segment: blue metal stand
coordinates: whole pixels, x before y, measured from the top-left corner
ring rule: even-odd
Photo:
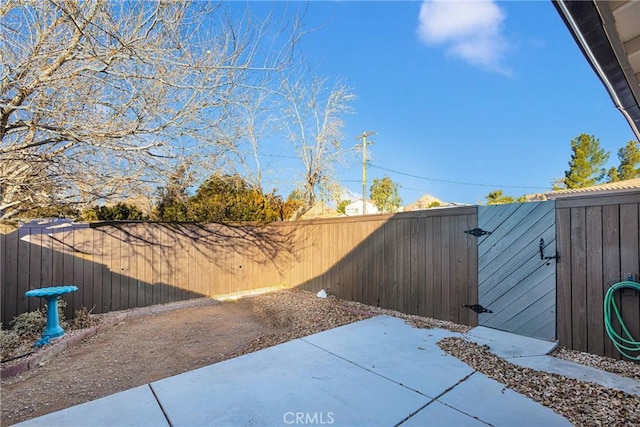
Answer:
[[[74,292],[79,289],[75,286],[58,286],[56,287],[52,287],[30,290],[25,293],[25,296],[30,297],[38,297],[45,298],[47,302],[47,323],[41,337],[34,345],[39,347],[48,344],[51,339],[60,337],[64,335],[64,329],[59,325],[58,302],[59,297],[67,293]]]

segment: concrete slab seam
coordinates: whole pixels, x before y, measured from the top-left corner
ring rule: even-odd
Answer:
[[[435,399],[431,396],[429,396],[404,384],[387,377],[378,372],[376,372],[367,367],[345,358],[328,350],[308,341],[303,338],[299,339],[310,345],[331,355],[344,361],[357,367],[365,370],[388,381],[398,385],[406,389],[414,392],[426,397],[430,399]]]
[[[148,386],[150,390],[161,410],[169,426],[169,427],[173,427],[173,425],[168,415],[158,397],[154,389],[153,388],[152,384],[148,384]]]
[[[418,409],[411,413],[406,417],[394,426],[394,427],[398,427],[400,426],[418,413],[423,410],[434,402],[436,401],[436,399],[432,399],[424,405],[418,408]]]
[[[438,400],[443,396],[461,384],[466,381],[472,376],[477,373],[482,374],[475,370],[461,379],[455,384],[450,387],[441,393],[432,400],[427,403],[409,415],[394,427],[398,427],[423,410],[433,403],[437,402],[471,418],[488,425],[492,425],[474,415],[472,415],[467,413],[446,403]]]
[[[435,401],[449,408],[467,416],[489,426],[494,426],[488,422],[483,420],[478,417],[463,411],[440,400],[435,399]]]
[[[485,375],[475,370],[473,372],[467,375],[455,384],[444,391],[434,399],[436,401],[444,405],[461,413],[477,420],[488,425],[492,425],[491,424],[477,417],[460,410],[440,400],[439,399],[446,394],[464,382],[477,373],[480,375]]]

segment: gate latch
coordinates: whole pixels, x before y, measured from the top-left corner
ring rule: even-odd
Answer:
[[[541,238],[539,243],[540,257],[541,260],[547,260],[556,259],[557,263],[559,260],[559,254],[557,253],[553,256],[545,256],[544,251],[545,246],[543,237]]]
[[[479,228],[475,228],[473,229],[464,231],[464,233],[474,235],[472,236],[478,237],[486,235],[489,235],[493,232],[489,231],[486,231]]]
[[[482,305],[476,304],[470,305],[466,304],[468,305],[463,305],[463,307],[468,308],[479,314],[484,313],[493,313],[493,311],[483,307]]]

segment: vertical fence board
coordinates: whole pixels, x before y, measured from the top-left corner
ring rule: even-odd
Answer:
[[[167,302],[175,301],[177,294],[176,290],[177,284],[177,278],[178,268],[177,263],[179,246],[178,245],[178,233],[171,229],[167,228],[167,261],[169,268],[169,272],[167,281],[168,289]]]
[[[69,251],[69,247],[73,246],[72,240],[73,238],[71,233],[64,231],[50,236],[53,241],[52,256],[52,285],[74,284],[71,282],[66,282],[64,279],[64,260],[65,256]],[[71,239],[71,243],[69,243],[69,239]]]
[[[603,254],[602,213],[602,206],[590,206],[586,208],[586,248],[587,258],[586,281],[587,315],[587,351],[597,354],[604,354],[604,326],[603,295],[602,291],[603,285],[603,263],[602,258]]]
[[[468,298],[468,304],[472,305],[478,303],[478,252],[477,241],[470,235],[466,233],[467,245],[467,255],[468,259],[467,266],[468,278],[469,282],[467,286]],[[471,230],[477,228],[478,224],[477,208],[474,214],[467,215],[467,223],[466,230]],[[469,310],[467,312],[469,326],[477,326],[478,322],[478,314],[473,311]]]
[[[127,267],[123,252],[124,240],[126,237],[118,227],[112,227],[111,240],[111,306],[112,306],[111,310],[120,310],[124,309],[123,302],[126,286],[125,279],[122,274]]]
[[[30,234],[31,230],[27,227],[23,227],[18,230],[17,261],[17,305],[16,305],[18,314],[29,311],[29,299],[23,294],[30,289],[29,279],[32,272],[30,260],[31,254],[31,248],[32,244],[27,240],[31,237]],[[33,309],[39,308],[39,304],[35,304]],[[33,274],[39,274],[39,270],[37,271],[33,270]]]
[[[19,249],[19,230],[7,227],[4,232],[5,240],[5,250],[2,277],[3,278],[2,285],[2,323],[5,328],[9,326],[11,320],[20,313],[18,310],[18,286],[19,264],[18,259]]]
[[[67,308],[71,315],[83,305],[83,299],[85,290],[80,284],[82,281],[82,274],[80,275],[79,282],[76,278],[74,264],[76,262],[74,250],[74,233],[69,229],[52,236],[56,242],[53,257],[53,280],[52,284],[56,286],[63,285],[74,285],[78,287],[78,291],[72,293],[66,296]]]
[[[619,205],[610,205],[608,206],[603,206],[603,283],[602,292],[603,298],[610,286],[619,280],[620,276],[620,253],[621,249],[620,240],[620,212]],[[621,356],[609,338],[605,336],[604,341],[604,355],[614,358],[620,358]],[[621,331],[620,325],[615,317],[612,320],[612,326],[619,334]],[[616,294],[616,303],[620,305],[620,296]]]
[[[639,248],[640,250],[639,209],[640,203],[636,204],[624,204],[620,206],[620,217],[621,247],[625,249],[621,253],[621,271],[624,281],[629,275],[633,279],[639,277],[640,271],[640,259]],[[621,296],[621,305],[622,318],[629,332],[636,340],[640,339],[640,298],[637,291],[629,290],[624,290],[620,292]]]
[[[421,308],[420,300],[421,294],[419,288],[419,266],[418,261],[419,257],[420,235],[420,223],[417,218],[409,219],[410,227],[409,237],[410,245],[410,258],[409,293],[408,304],[410,311],[415,314],[419,313]]]
[[[424,253],[421,259],[424,269],[424,297],[423,304],[424,308],[422,315],[430,317],[435,317],[434,306],[435,308],[435,293],[433,260],[434,246],[434,231],[433,218],[429,217],[425,218],[423,235],[424,243]]]
[[[103,262],[105,248],[104,243],[104,238],[103,234],[95,230],[93,234],[93,247],[91,251],[93,258],[93,292],[94,304],[96,309],[95,313],[101,313],[104,304],[103,300],[104,294],[104,260]]]
[[[572,348],[581,351],[587,351],[586,292],[586,239],[585,208],[573,208],[571,211],[571,236],[572,240],[571,267],[572,298],[571,303],[572,307],[573,327],[572,333],[573,337]]]
[[[106,231],[102,231],[102,237],[103,241],[102,244],[103,250],[101,259],[102,263],[102,302],[101,313],[111,311],[112,309],[112,271],[111,267],[116,248],[110,236]],[[111,227],[106,227],[104,228],[108,229]]]
[[[464,274],[466,271],[466,264],[462,270],[466,249],[463,242],[464,230],[461,224],[462,216],[457,217],[453,217],[450,223],[449,234],[451,260],[450,261],[450,281],[449,298],[450,302],[449,315],[450,319],[454,322],[459,323],[462,316],[462,302],[466,300],[465,296],[463,292],[465,280]]]
[[[441,231],[442,225],[442,217],[436,217],[433,220],[432,238],[433,236],[433,251],[431,259],[431,266],[432,270],[434,291],[433,294],[433,301],[434,307],[433,314],[434,318],[446,320],[444,308],[442,304],[443,294],[443,271],[444,267],[442,262],[443,254],[442,235]]]
[[[28,277],[28,281],[24,284],[26,285],[25,290],[37,289],[49,285],[43,285],[44,278],[42,265],[43,241],[43,236],[40,229],[35,232],[37,233],[30,236],[28,249],[30,253],[29,260],[29,265],[30,273]],[[45,306],[44,300],[40,298],[28,298],[29,311]]]
[[[557,321],[557,337],[560,344],[570,348],[572,345],[572,328],[571,321],[572,317],[571,294],[571,229],[570,208],[564,208],[556,210],[557,250],[561,257],[561,261],[556,264],[556,278],[557,276],[556,291],[557,311],[556,315]]]
[[[373,236],[372,242],[373,246],[372,250],[373,252],[371,274],[372,272],[372,279],[370,283],[372,292],[372,300],[376,306],[382,306],[384,287],[384,279],[386,275],[384,259],[384,248],[385,244],[384,233],[384,224],[380,224]]]
[[[138,237],[141,231],[139,225],[134,225],[132,228],[132,232],[133,236],[128,239],[125,248],[123,249],[126,254],[128,269],[127,273],[125,274],[128,279],[128,287],[127,308],[131,308],[138,307],[139,278],[138,265],[138,257],[136,254],[136,248],[139,243]]]
[[[400,257],[401,267],[399,278],[399,288],[400,296],[397,310],[410,314],[416,314],[414,309],[412,309],[411,296],[411,236],[410,219],[398,219],[398,221],[401,225],[401,231],[398,237],[401,247]]]
[[[451,247],[450,236],[450,228],[451,218],[447,217],[442,217],[440,233],[441,237],[441,257],[442,273],[440,303],[442,306],[442,315],[444,320],[452,320],[450,315],[451,311],[450,288],[451,284],[451,265],[452,255],[450,252]]]
[[[96,283],[93,283],[94,271],[97,267],[94,250],[95,246],[94,241],[96,234],[88,230],[78,230],[81,237],[78,243],[82,242],[85,243],[90,243],[75,250],[76,233],[69,233],[69,238],[74,240],[73,247],[66,255],[65,260],[65,264],[70,261],[70,256],[73,257],[73,251],[80,250],[79,254],[86,261],[83,270],[83,278],[78,278],[74,277],[75,284],[82,289],[82,305],[88,310],[92,310],[95,303],[95,297],[97,290]]]
[[[87,290],[83,285],[85,262],[86,257],[79,253],[74,253],[74,245],[76,233],[65,233],[65,249],[62,268],[67,275],[71,275],[69,281],[64,280],[64,284],[74,285],[78,287],[78,291],[74,292],[70,295],[69,295],[71,302],[68,307],[70,310],[70,315],[83,306],[83,302],[85,298],[85,293]],[[65,262],[69,262],[70,266],[64,266]],[[90,268],[87,264],[86,269]]]

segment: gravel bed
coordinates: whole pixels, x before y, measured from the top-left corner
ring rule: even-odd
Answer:
[[[552,409],[576,425],[585,426],[621,426],[640,425],[640,397],[604,387],[597,384],[585,382],[555,374],[538,371],[512,364],[490,352],[488,346],[481,346],[461,338],[446,338],[437,343],[443,350],[463,361],[476,370],[520,393],[529,397]]]
[[[282,290],[277,292],[251,297],[254,304],[254,310],[261,318],[266,319],[274,326],[288,329],[282,333],[263,335],[254,340],[248,345],[233,355],[234,357],[263,349],[292,340],[368,318],[378,315],[387,315],[402,318],[415,327],[427,329],[440,328],[462,333],[468,332],[469,327],[451,322],[405,314],[397,311],[385,309],[356,302],[339,299],[333,296],[325,298],[320,298],[309,292],[297,290]]]

